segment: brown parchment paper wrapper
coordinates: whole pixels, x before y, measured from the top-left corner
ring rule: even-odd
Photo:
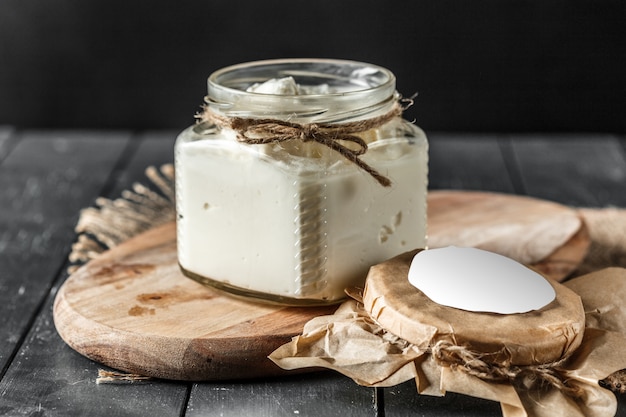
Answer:
[[[432,352],[432,346],[411,343],[391,333],[373,319],[358,300],[347,300],[333,315],[315,318],[306,325],[302,334],[272,353],[269,358],[285,370],[309,367],[322,367],[335,370],[351,378],[360,385],[376,387],[392,386],[414,378],[419,394],[440,396],[449,391],[500,402],[504,417],[530,416],[535,417],[602,417],[616,415],[617,403],[614,393],[600,385],[599,381],[615,372],[626,368],[626,310],[622,302],[626,297],[626,268],[608,268],[568,281],[565,285],[579,295],[584,306],[586,325],[580,345],[567,357],[552,366],[559,383],[528,387],[522,380],[494,381],[471,374],[462,366],[451,366],[436,359]],[[567,385],[567,389],[561,389],[560,383]]]
[[[434,302],[408,281],[409,267],[419,249],[399,255],[372,267],[369,272],[363,296],[363,304],[366,311],[371,317],[388,331],[411,343],[421,346],[432,346],[440,341],[463,346],[473,351],[481,352],[481,359],[490,363],[504,365],[532,365],[558,361],[564,356],[568,356],[581,344],[585,322],[585,315],[580,297],[570,289],[554,281],[547,280],[555,289],[556,299],[542,309],[520,314],[493,314],[472,312],[445,306]],[[512,299],[518,294],[510,294]]]

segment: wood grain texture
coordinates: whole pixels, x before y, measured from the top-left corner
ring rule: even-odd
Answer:
[[[123,132],[113,134],[92,132],[59,132],[44,134],[37,132],[22,132],[0,166],[0,316],[2,320],[0,331],[0,369],[4,369],[48,293],[63,264],[75,235],[73,229],[79,210],[89,204],[98,196],[129,140],[129,135]]]
[[[144,233],[123,243],[82,267],[67,280],[57,295],[54,312],[55,323],[60,334],[69,345],[84,355],[114,368],[150,376],[179,380],[212,380],[256,377],[285,373],[266,358],[272,351],[301,332],[304,324],[315,316],[332,313],[336,307],[295,308],[252,302],[232,297],[201,285],[183,276],[178,267],[176,252],[175,223],[172,222]]]
[[[513,184],[508,174],[506,162],[501,152],[500,145],[501,135],[495,134],[463,133],[450,134],[434,133],[429,135],[429,189],[434,190],[441,189],[476,190],[509,193],[514,193]]]
[[[573,207],[603,207],[609,205],[626,206],[626,193],[624,189],[626,182],[626,160],[622,146],[616,136],[604,134],[568,134],[554,135],[547,141],[543,135],[514,135],[512,145],[527,194],[538,198],[549,199]]]
[[[278,417],[309,416],[375,417],[381,415],[384,410],[378,409],[375,389],[356,385],[351,379],[333,372],[324,371],[277,378],[265,378],[243,383],[223,382],[206,382],[193,385],[186,417],[225,417],[258,416]]]
[[[158,167],[164,164],[173,163],[174,151],[174,145],[178,132],[169,130],[170,131],[157,131],[145,132],[137,135],[133,138],[134,145],[128,154],[127,162],[122,166],[116,174],[110,188],[104,196],[113,199],[119,197],[123,191],[130,188],[134,182],[139,182],[145,184],[147,183],[145,172],[146,168],[150,166]]]

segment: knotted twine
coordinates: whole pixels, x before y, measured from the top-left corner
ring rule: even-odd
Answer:
[[[571,397],[576,398],[582,396],[584,392],[582,388],[569,384],[562,372],[561,365],[565,363],[568,358],[562,359],[556,362],[536,365],[517,366],[513,365],[507,366],[489,363],[482,359],[483,354],[469,350],[463,346],[455,345],[450,342],[441,340],[429,349],[437,363],[441,366],[446,366],[490,382],[506,382],[515,383],[523,386],[527,389],[539,388],[543,386],[551,386],[558,389]]]
[[[239,142],[255,145],[277,143],[294,140],[300,140],[304,142],[316,142],[335,151],[368,173],[381,185],[387,187],[391,185],[391,180],[363,161],[359,157],[367,152],[368,145],[358,134],[383,125],[395,118],[401,116],[405,108],[397,101],[389,112],[376,117],[357,121],[337,124],[331,123],[309,123],[301,124],[278,119],[231,117],[216,113],[207,105],[203,107],[203,112],[196,117],[201,121],[211,123],[219,127],[234,130]],[[356,149],[346,146],[342,142],[357,144]]]

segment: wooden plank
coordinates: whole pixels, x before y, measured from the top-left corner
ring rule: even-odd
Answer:
[[[500,137],[495,134],[463,134],[435,133],[429,134],[429,189],[453,189],[476,190],[510,193],[514,191],[513,185],[508,175],[504,159],[502,155],[499,143]]]
[[[73,228],[79,209],[92,201],[106,181],[114,165],[126,146],[128,139],[128,134],[101,134],[86,132],[58,132],[52,135],[39,132],[25,132],[0,166],[0,270],[0,315],[3,319],[3,324],[0,328],[0,339],[7,342],[0,344],[0,370],[4,369],[17,344],[23,336],[34,314],[47,294],[64,260],[74,236]]]
[[[159,167],[164,164],[173,163],[174,159],[174,145],[178,132],[170,130],[162,131],[148,131],[139,135],[132,158],[126,166],[117,173],[115,180],[110,189],[105,196],[111,198],[115,198],[119,197],[122,191],[131,187],[133,182],[138,182],[148,186],[149,182],[144,174],[145,170],[148,166],[152,166]]]
[[[101,366],[75,352],[64,343],[57,333],[52,321],[52,304],[59,285],[66,277],[65,264],[61,270],[60,277],[48,295],[45,304],[0,384],[0,415],[23,415],[42,414],[60,416],[107,416],[111,415],[142,416],[148,413],[152,415],[181,415],[188,393],[189,385],[157,380],[133,385],[95,385],[97,371]],[[171,162],[173,139],[168,135],[145,135],[141,141],[132,142],[130,148],[126,147],[129,142],[125,135],[121,140],[121,150],[132,150],[132,158],[122,158],[126,162],[114,170],[112,186],[107,186],[109,196],[116,197],[119,190],[128,188],[133,181],[144,182],[143,173],[145,166]],[[75,158],[81,161],[76,174],[78,178],[89,177],[91,171],[98,171],[98,165],[94,159],[104,159],[103,154],[107,154],[106,148],[114,148],[121,138],[101,137],[96,143],[87,141]],[[80,208],[89,205],[100,192],[104,179],[95,190],[88,181],[78,183],[77,188],[83,187],[82,192],[90,195],[89,199],[73,205],[66,214],[71,220],[69,228],[70,233]],[[65,250],[53,253],[50,259],[63,263],[69,249],[65,244]],[[62,208],[62,202],[52,202]],[[56,224],[63,223],[60,219],[55,219]],[[72,239],[75,235],[68,233]],[[76,146],[73,140],[71,146]]]
[[[601,134],[567,134],[547,136],[537,134],[533,135],[517,135],[510,137],[515,159],[519,167],[525,189],[528,195],[551,200],[573,206],[602,207],[607,205],[626,206],[626,194],[623,189],[626,182],[626,161],[624,150],[616,136]]]
[[[186,417],[216,416],[214,417],[265,416],[308,416],[314,417],[321,416],[378,416],[375,399],[375,389],[360,387],[351,380],[339,374],[328,372],[321,372],[275,379],[245,381],[241,383],[202,383],[194,385],[187,410]]]
[[[443,397],[437,397],[418,394],[414,382],[410,381],[395,387],[385,389],[385,417],[411,417],[415,416],[452,417],[501,417],[502,413],[499,403],[478,398],[471,397],[453,393],[448,393]]]

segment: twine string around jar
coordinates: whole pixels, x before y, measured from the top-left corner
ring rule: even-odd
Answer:
[[[219,127],[231,129],[236,132],[238,141],[248,144],[267,144],[295,140],[306,142],[314,141],[335,151],[368,173],[381,185],[387,187],[391,185],[391,180],[358,157],[368,152],[368,144],[356,134],[381,126],[395,118],[400,117],[405,108],[397,101],[389,112],[376,117],[357,121],[337,124],[331,123],[309,123],[301,124],[277,119],[265,118],[255,118],[229,117],[212,111],[209,106],[204,106],[204,110],[198,117],[199,121],[212,123]],[[341,143],[348,142],[357,145],[356,150]]]

